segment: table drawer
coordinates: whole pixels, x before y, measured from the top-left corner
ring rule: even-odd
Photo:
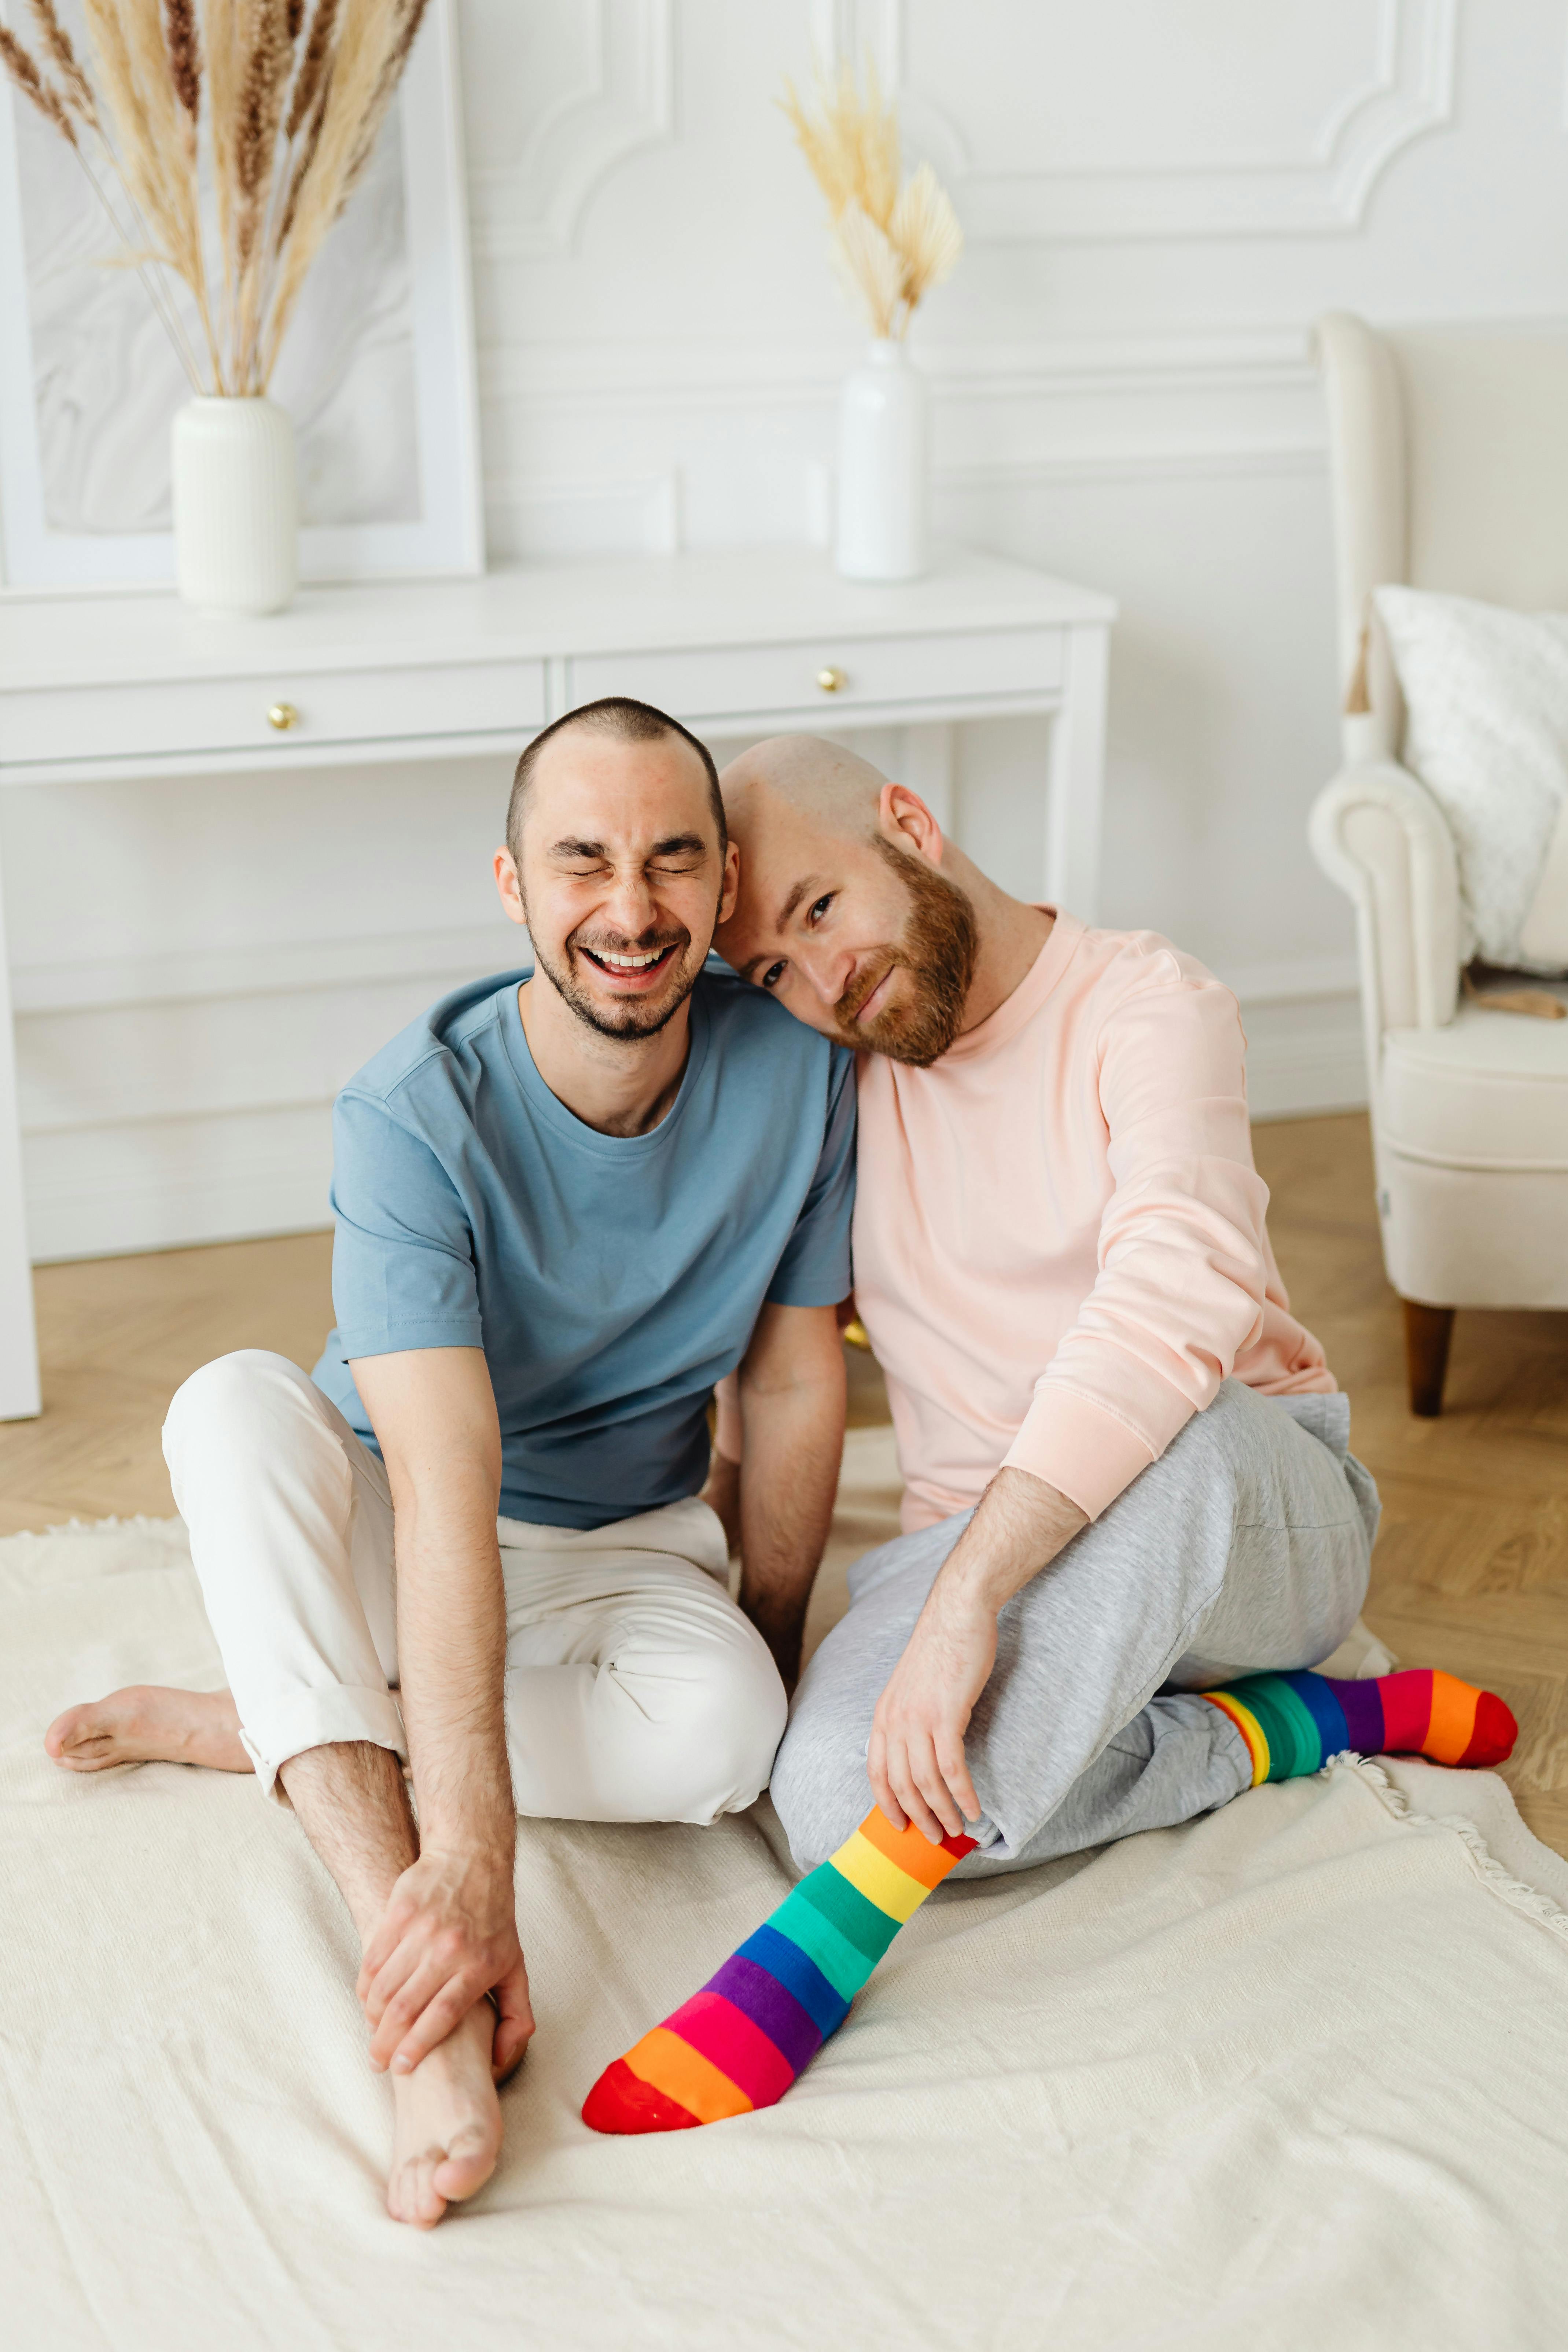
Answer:
[[[826,637],[803,644],[581,656],[571,661],[569,699],[573,706],[616,693],[644,700],[685,719],[793,711],[805,713],[919,700],[938,701],[1049,692],[1059,687],[1063,672],[1062,631],[1046,628],[844,640]]]
[[[285,665],[265,677],[202,679],[25,690],[0,696],[0,769],[10,764],[248,751],[264,745],[306,752],[314,745],[472,733],[510,732],[521,740],[544,723],[544,666],[537,659],[378,669],[290,677]],[[298,714],[287,729],[272,725],[268,712],[282,706]]]

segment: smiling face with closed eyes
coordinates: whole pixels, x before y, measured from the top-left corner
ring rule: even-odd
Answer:
[[[584,727],[567,730],[542,750],[529,787],[517,859],[505,848],[496,854],[497,877],[508,911],[528,926],[539,968],[578,1019],[603,1036],[630,1043],[664,1030],[689,996],[709,950],[717,916],[727,910],[733,892],[736,854],[720,840],[706,773],[696,752],[677,734],[628,743]]]
[[[900,785],[886,784],[874,826],[851,830],[768,792],[748,794],[737,819],[742,840],[741,887],[734,913],[721,926],[714,944],[746,981],[776,996],[796,1018],[840,1043],[925,1068],[949,1048],[961,1029],[977,950],[977,925],[970,899],[939,867],[942,836],[921,802]]]

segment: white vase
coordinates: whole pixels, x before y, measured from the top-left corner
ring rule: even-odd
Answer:
[[[287,606],[297,585],[299,526],[293,425],[287,413],[266,397],[198,396],[181,408],[174,420],[172,457],[174,518],[177,585],[184,600],[203,608],[264,614]]]
[[[929,438],[926,385],[901,342],[889,339],[872,341],[863,361],[845,381],[840,405],[836,562],[840,574],[858,580],[899,581],[918,577],[928,564]]]

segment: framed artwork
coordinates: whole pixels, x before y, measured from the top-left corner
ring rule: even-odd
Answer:
[[[368,172],[313,263],[269,390],[296,423],[301,518],[300,570],[305,580],[480,572],[484,562],[472,317],[453,0],[432,0]],[[13,593],[173,583],[169,426],[191,386],[134,268],[127,266],[93,190],[68,145],[7,83],[0,83],[0,580]]]

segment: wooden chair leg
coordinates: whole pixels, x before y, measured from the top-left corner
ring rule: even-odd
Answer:
[[[1403,1299],[1408,1386],[1412,1413],[1421,1417],[1438,1417],[1440,1413],[1456,1309]]]

